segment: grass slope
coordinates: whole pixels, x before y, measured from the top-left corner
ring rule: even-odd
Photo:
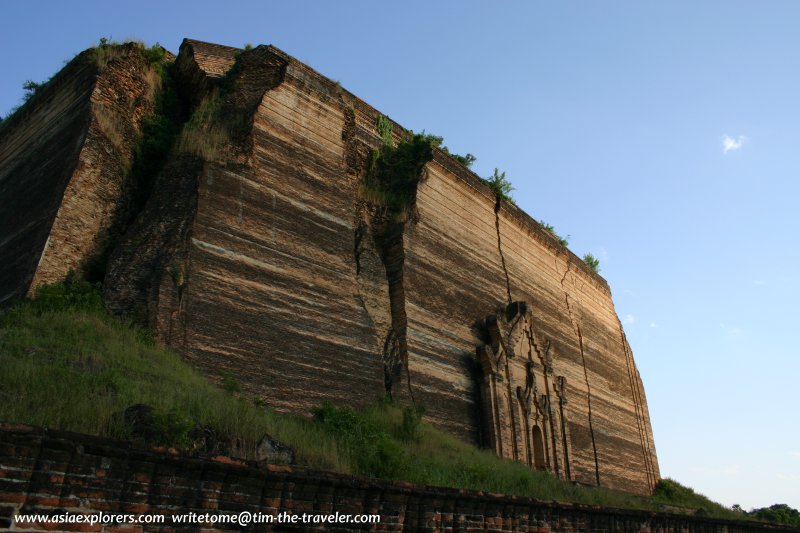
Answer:
[[[224,388],[214,386],[178,356],[156,345],[146,332],[104,314],[98,289],[86,283],[74,280],[40,289],[36,298],[0,314],[0,366],[5,374],[0,392],[0,420],[128,439],[129,431],[115,414],[136,403],[153,406],[159,426],[159,444],[188,448],[188,431],[196,425],[211,426],[219,435],[239,437],[250,451],[265,433],[295,449],[297,462],[304,466],[431,485],[456,487],[607,506],[656,510],[676,506],[699,510],[700,514],[723,518],[741,519],[747,516],[721,506],[671,480],[662,480],[651,499],[614,491],[576,486],[464,443],[421,421],[421,413],[382,403],[361,412],[326,404],[316,410],[313,418],[280,414],[245,399],[232,376],[226,379]]]

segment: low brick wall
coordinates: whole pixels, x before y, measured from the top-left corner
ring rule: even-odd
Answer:
[[[0,529],[26,529],[13,521],[16,514],[101,513],[174,515],[192,512],[219,515],[248,511],[253,513],[380,514],[379,524],[362,525],[315,526],[320,530],[361,531],[424,531],[629,532],[690,532],[798,531],[778,526],[568,504],[462,490],[438,488],[349,476],[294,467],[282,467],[237,461],[226,458],[192,458],[159,449],[144,450],[116,440],[25,426],[0,423]],[[86,531],[209,531],[196,525],[170,525],[154,526],[128,525],[109,526],[78,524],[45,527],[49,530]],[[232,531],[306,531],[315,527],[308,525],[251,524],[247,527],[225,526]]]

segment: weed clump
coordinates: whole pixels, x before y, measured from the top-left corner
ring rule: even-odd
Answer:
[[[97,313],[103,310],[102,294],[102,285],[98,283],[93,283],[83,280],[71,270],[64,281],[60,283],[43,285],[34,290],[34,296],[27,304],[29,310],[38,315],[56,311],[71,311]]]
[[[395,147],[391,134],[391,123],[380,114],[375,123],[382,140],[382,146],[371,151],[367,171],[361,186],[361,194],[363,198],[382,209],[382,213],[388,221],[403,222],[408,219],[411,208],[415,202],[417,185],[423,177],[425,165],[433,158],[433,148],[441,142],[441,138],[423,133],[417,134],[410,132],[402,137]]]
[[[563,237],[556,232],[555,228],[551,224],[541,221],[540,224],[542,228],[553,236],[562,246],[567,247],[569,242],[570,235]]]
[[[379,115],[376,119],[376,127],[381,138],[382,142],[384,146],[393,146],[392,129],[393,129],[391,123],[388,118],[383,115]]]
[[[450,153],[446,148],[444,148],[445,152],[449,153],[449,154],[467,168],[470,168],[477,158],[473,154],[469,153],[462,155],[454,153]]]
[[[506,172],[501,172],[495,167],[493,175],[487,178],[481,178],[481,180],[489,186],[496,198],[504,200],[513,203],[511,192],[515,189],[506,177]]]
[[[600,273],[599,263],[599,259],[595,258],[591,253],[586,253],[583,257],[584,262],[596,273]]]
[[[166,50],[157,42],[150,47],[144,48],[142,52],[143,56],[148,63],[152,65],[163,65],[165,61],[166,57]]]
[[[178,140],[178,148],[181,152],[198,156],[207,161],[211,161],[219,159],[222,150],[229,141],[230,136],[227,130],[220,122],[222,102],[222,96],[219,89],[215,88],[204,98],[186,123]]]
[[[35,82],[32,80],[28,80],[23,83],[22,87],[25,92],[23,98],[26,103],[32,96],[33,96],[42,89],[47,82],[39,83]]]
[[[402,423],[399,430],[399,438],[404,441],[418,441],[421,436],[421,426],[422,420],[425,410],[423,406],[418,406],[412,407],[408,406],[403,409]]]
[[[403,451],[399,444],[385,431],[371,420],[355,410],[345,407],[336,407],[329,402],[325,402],[322,406],[314,410],[314,418],[324,430],[336,438],[341,448],[349,454],[359,473],[376,477],[394,477],[398,472],[403,461]]]
[[[228,371],[223,374],[222,389],[229,393],[233,395],[238,394],[242,392],[242,388],[239,382],[236,378],[232,372]]]

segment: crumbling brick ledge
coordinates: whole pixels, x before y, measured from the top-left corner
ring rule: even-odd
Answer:
[[[553,533],[560,532],[634,532],[639,533],[793,531],[798,529],[766,524],[581,505],[472,491],[424,486],[352,476],[297,467],[266,465],[221,457],[197,458],[162,449],[140,449],[124,441],[0,422],[0,529],[21,529],[13,522],[16,513],[52,514],[57,512],[146,514],[262,512],[378,514],[382,517],[379,525],[326,527],[338,531],[472,531]],[[200,531],[199,526],[108,526],[79,524],[71,531]],[[244,531],[303,531],[309,528],[253,524]]]

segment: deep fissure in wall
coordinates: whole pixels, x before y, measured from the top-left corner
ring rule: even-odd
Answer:
[[[0,233],[15,236],[3,242],[4,256],[14,257],[0,269],[0,284],[8,276],[15,277],[14,295],[31,294],[38,285],[63,280],[70,270],[81,272],[90,271],[90,277],[102,277],[106,243],[118,233],[119,213],[130,210],[128,206],[134,199],[138,179],[130,169],[136,164],[143,134],[156,106],[161,65],[170,55],[158,46],[146,50],[140,43],[102,44],[82,52],[48,82],[0,127],[0,180],[4,196],[17,198],[10,202],[7,213],[0,211]],[[32,222],[19,232],[19,213]],[[25,136],[40,140],[25,150]],[[0,294],[0,302],[13,299],[12,294]],[[16,250],[17,240],[26,243]],[[31,135],[40,126],[47,129]]]
[[[266,91],[280,84],[286,62],[272,53],[269,47],[262,46],[237,55],[233,64],[226,74],[211,84],[194,85],[195,93],[191,91],[194,72],[191,66],[177,64],[173,73],[174,82],[180,89],[181,106],[188,109],[186,118],[174,144],[169,162],[155,177],[147,202],[110,259],[108,268],[111,282],[106,284],[105,293],[106,306],[113,313],[130,317],[151,327],[159,338],[181,351],[185,350],[184,312],[183,299],[190,289],[191,276],[188,264],[191,236],[197,209],[198,193],[203,177],[214,173],[219,166],[239,165],[244,173],[252,147],[251,132],[254,111]]]
[[[513,301],[511,289],[511,284],[505,258],[503,251],[501,238],[500,225],[500,218],[499,214],[502,204],[502,199],[500,195],[496,195],[494,208],[496,232],[497,232],[497,246],[505,279],[508,305],[511,305]]]
[[[622,323],[618,318],[620,335],[625,353],[626,364],[631,391],[631,395],[635,410],[637,427],[642,447],[642,453],[648,484],[654,488],[659,481],[653,459],[654,453],[650,445],[649,439],[645,428],[646,422],[646,408],[643,404],[643,391],[640,391],[638,374]]]
[[[401,374],[405,370],[406,387],[410,400],[415,401],[408,364],[407,318],[405,309],[404,268],[405,257],[404,236],[406,225],[416,223],[418,216],[415,205],[418,185],[425,178],[425,166],[433,157],[434,137],[408,132],[402,133],[396,145],[393,139],[391,123],[382,115],[377,115],[376,126],[381,138],[381,146],[370,150],[367,164],[358,191],[367,220],[360,220],[356,230],[356,266],[360,270],[360,251],[359,244],[363,238],[365,230],[369,232],[383,265],[388,285],[389,308],[391,317],[391,326],[384,339],[382,350],[386,395],[392,399],[396,384],[402,379]]]
[[[400,402],[425,404],[427,420],[471,442],[479,441],[481,412],[491,405],[476,385],[476,324],[516,299],[535,310],[536,328],[521,345],[538,383],[535,393],[526,368],[513,360],[515,386],[503,382],[503,399],[517,410],[508,412],[526,438],[536,424],[541,434],[527,443],[508,440],[510,450],[528,463],[549,465],[555,474],[586,483],[599,480],[608,487],[645,493],[659,475],[644,395],[606,284],[515,205],[500,201],[482,180],[437,146],[436,137],[411,134],[341,87],[271,46],[245,50],[186,40],[171,72],[181,109],[180,131],[163,167],[147,173],[141,187],[144,206],[124,228],[105,275],[106,305],[110,310],[150,325],[158,339],[173,347],[213,379],[232,372],[246,393],[278,410],[306,413],[326,400],[360,407],[387,395]],[[40,231],[52,257],[78,256],[62,233]],[[84,208],[99,206],[73,193],[66,193],[52,213],[81,201]],[[61,158],[59,168],[90,164],[86,153]],[[100,150],[114,148],[113,134],[88,143]],[[114,79],[126,90],[124,72],[113,71]],[[53,189],[62,178],[48,174]],[[85,111],[75,110],[76,124]]]
[[[132,151],[132,161],[126,167],[123,189],[120,202],[113,214],[107,233],[99,239],[94,251],[89,257],[84,268],[85,278],[91,282],[102,282],[105,277],[108,262],[111,254],[118,245],[122,237],[144,207],[152,192],[157,176],[167,163],[170,151],[189,113],[185,102],[178,93],[173,72],[173,63],[169,61],[165,49],[158,47],[149,50],[151,78],[156,75],[153,89],[154,95],[153,112],[141,120],[141,136]],[[104,116],[97,113],[97,118]]]
[[[561,279],[561,285],[564,295],[564,300],[570,322],[574,329],[578,344],[585,382],[587,399],[588,423],[594,461],[595,481],[597,486],[601,486],[600,469],[593,419],[592,406],[592,393],[588,370],[586,363],[586,357],[583,337],[579,321],[573,314],[569,293],[566,287],[566,280],[569,275],[572,263],[569,257],[566,258],[566,268]]]

